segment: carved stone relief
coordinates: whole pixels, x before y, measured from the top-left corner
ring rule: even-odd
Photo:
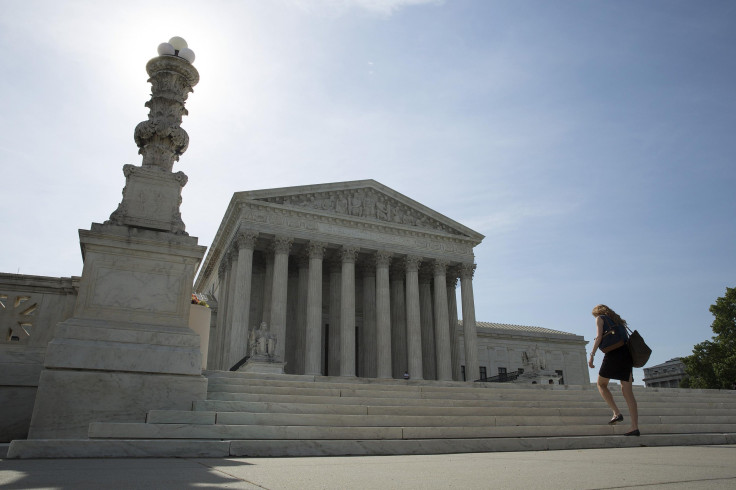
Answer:
[[[435,219],[428,216],[410,207],[371,188],[349,190],[317,192],[297,195],[272,197],[261,199],[267,202],[293,207],[302,207],[344,215],[358,217],[433,230],[437,230],[456,235],[460,235],[461,233]]]
[[[13,344],[26,344],[32,333],[33,322],[38,306],[38,302],[29,295],[19,294],[8,294],[0,293],[0,328],[2,328],[2,335],[0,338],[0,344],[6,343]]]

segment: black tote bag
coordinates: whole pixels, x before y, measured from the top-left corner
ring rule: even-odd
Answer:
[[[643,367],[648,361],[652,352],[651,348],[646,343],[639,333],[635,329],[632,333],[627,327],[630,333],[627,344],[633,360],[633,366],[637,368]]]

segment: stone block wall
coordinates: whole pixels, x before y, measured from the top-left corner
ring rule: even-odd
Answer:
[[[2,412],[0,419],[0,442],[8,442],[14,439],[21,439],[27,436],[40,373],[43,367],[47,343],[52,339],[55,325],[71,317],[74,311],[79,281],[78,277],[61,278],[0,273],[0,405]]]

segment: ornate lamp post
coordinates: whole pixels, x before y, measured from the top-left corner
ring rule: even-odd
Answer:
[[[35,403],[29,434],[30,439],[86,438],[90,423],[108,421],[122,422],[140,420],[152,409],[189,409],[192,401],[206,398],[206,380],[201,374],[200,337],[188,327],[194,273],[205,252],[196,237],[187,236],[179,211],[181,191],[187,180],[185,173],[172,171],[173,164],[187,148],[188,135],[180,126],[187,97],[199,80],[199,74],[191,64],[194,54],[180,37],[158,46],[160,55],[147,63],[152,89],[148,119],[136,127],[135,140],[143,159],[142,166],[125,165],[123,169],[126,179],[122,202],[106,223],[92,223],[90,230],[79,230],[84,265],[73,317],[56,325],[53,339],[48,345]]]
[[[185,226],[180,216],[181,190],[188,180],[183,172],[172,173],[173,165],[186,150],[189,142],[188,134],[181,126],[183,116],[188,114],[185,105],[188,95],[199,81],[199,73],[191,64],[195,54],[181,37],[174,37],[167,43],[163,43],[157,48],[160,56],[150,60],[146,66],[152,88],[151,99],[144,105],[149,108],[148,120],[140,122],[135,129],[134,139],[143,158],[142,166],[124,165],[123,170],[126,180],[122,201],[107,223],[132,226],[186,235]]]

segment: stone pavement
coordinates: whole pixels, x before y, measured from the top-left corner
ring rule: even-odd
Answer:
[[[587,489],[631,488],[642,487],[690,489],[736,488],[736,445],[720,446],[646,447],[552,451],[404,456],[284,458],[166,459],[100,459],[0,460],[0,487],[6,489],[46,489],[153,488],[157,489],[210,488],[239,489],[442,489],[451,488],[474,489],[502,488]]]

